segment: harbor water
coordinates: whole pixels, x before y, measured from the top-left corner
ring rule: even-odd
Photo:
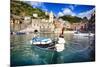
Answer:
[[[65,44],[65,48],[62,52],[58,52],[51,50],[45,49],[35,46],[30,43],[30,40],[33,38],[34,34],[30,33],[32,34],[18,35],[11,35],[11,43],[10,47],[11,47],[10,49],[11,53],[10,58],[11,56],[10,60],[11,58],[11,66],[17,66],[32,65],[37,65],[52,64],[68,63],[77,62],[83,62],[94,61],[94,45],[93,40],[94,40],[93,38],[95,37],[90,37],[74,36],[73,34],[69,33],[64,34],[64,38],[66,42]],[[52,39],[56,38],[57,34],[45,33],[46,34],[42,33],[39,35],[42,37],[47,37]]]

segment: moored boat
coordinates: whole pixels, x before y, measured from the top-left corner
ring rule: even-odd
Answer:
[[[85,37],[94,36],[94,34],[92,33],[80,32],[74,32],[74,36],[81,36]]]

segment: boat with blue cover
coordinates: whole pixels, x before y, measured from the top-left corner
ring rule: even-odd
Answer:
[[[55,41],[49,38],[46,38],[46,37],[34,37],[34,38],[32,38],[31,42],[33,45],[38,46],[43,48],[51,48],[51,49],[54,48],[54,45],[55,45]],[[51,47],[53,47],[51,48]]]
[[[42,48],[56,50],[58,52],[60,52],[64,50],[64,45],[65,41],[64,38],[60,37],[57,39],[52,40],[52,39],[44,37],[34,37],[31,41],[32,45],[35,46]]]
[[[41,48],[52,49],[58,51],[56,52],[60,52],[64,50],[65,46],[65,44],[64,46],[65,42],[63,32],[64,28],[62,31],[62,32],[58,38],[53,40],[51,38],[41,37],[36,36],[38,37],[33,37],[31,41],[32,44]]]
[[[52,41],[50,38],[42,37],[34,37],[32,40],[32,44],[50,44]]]

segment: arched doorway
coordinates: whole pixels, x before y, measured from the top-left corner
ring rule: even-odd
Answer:
[[[39,30],[34,30],[34,33],[37,33],[38,31]]]

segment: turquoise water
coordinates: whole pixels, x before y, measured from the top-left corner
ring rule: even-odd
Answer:
[[[66,41],[65,47],[64,51],[60,52],[58,52],[54,51],[41,48],[35,46],[31,44],[30,43],[31,38],[32,40],[33,34],[29,34],[27,35],[11,35],[11,50],[10,48],[11,52],[11,66],[16,66],[31,65],[36,65],[51,64],[65,63],[80,62],[94,61],[94,46],[91,46],[92,40],[94,38],[90,37],[85,37],[75,36],[72,34],[64,34],[64,37]],[[54,38],[58,35],[56,33],[56,35],[54,34],[40,34],[40,36],[45,37]]]

